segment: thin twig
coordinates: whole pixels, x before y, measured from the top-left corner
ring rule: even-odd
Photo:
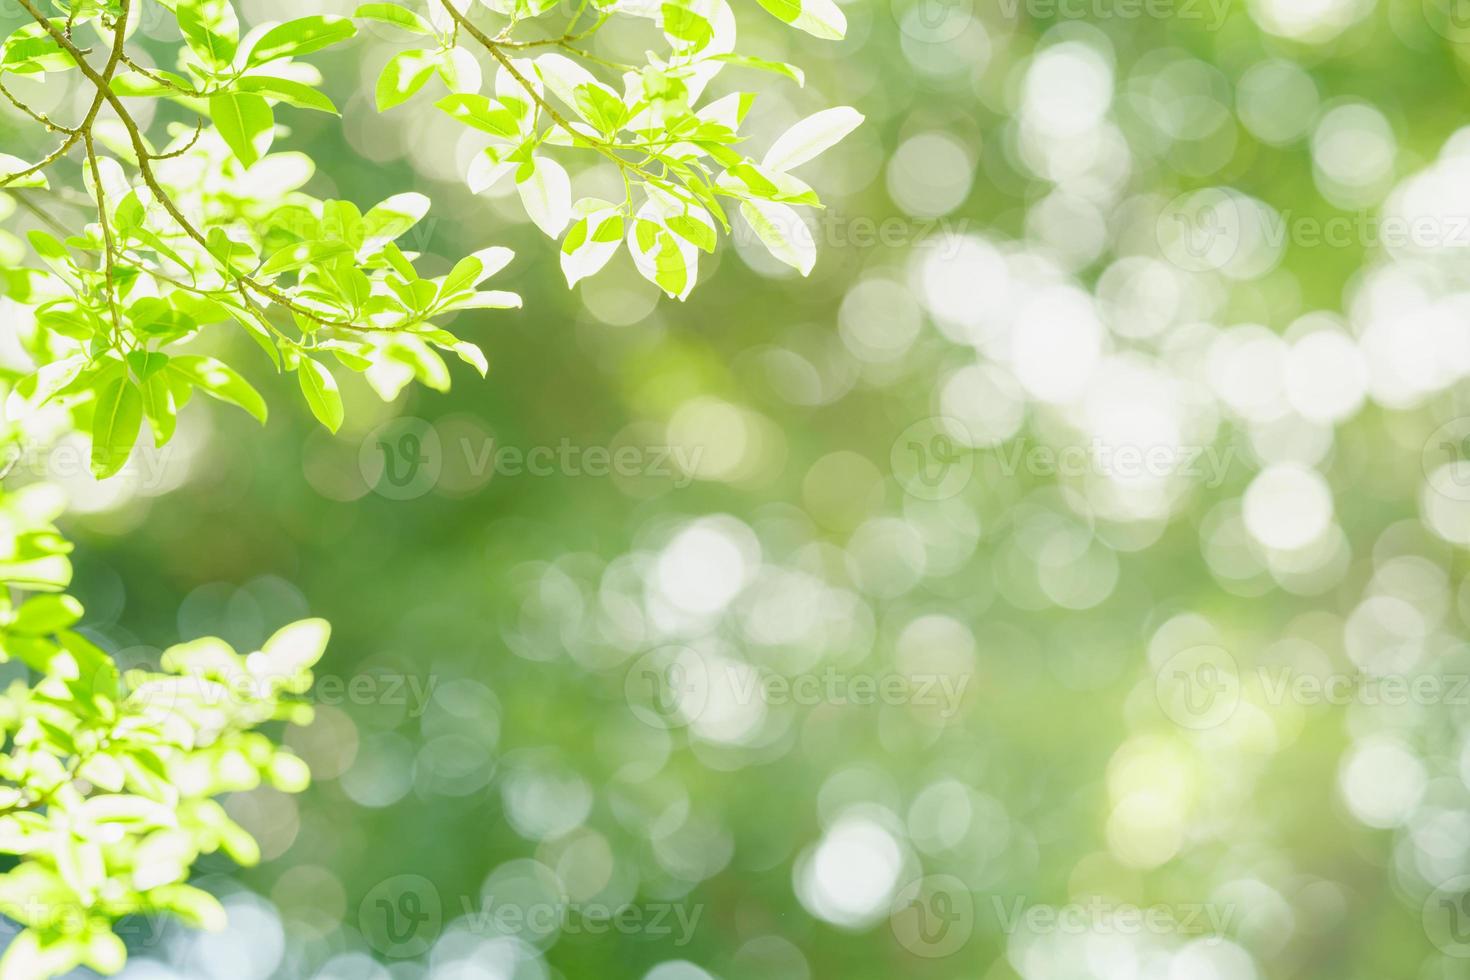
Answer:
[[[106,293],[113,326],[114,341],[121,346],[123,342],[122,327],[116,302],[115,283],[115,256],[116,246],[111,226],[102,175],[94,146],[92,134],[88,131],[84,135],[86,154],[92,170],[98,215],[104,237],[105,253],[104,260]]]

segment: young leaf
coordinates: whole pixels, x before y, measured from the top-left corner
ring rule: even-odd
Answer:
[[[281,628],[265,641],[260,652],[247,659],[247,668],[258,676],[292,678],[310,669],[322,656],[331,633],[330,624],[319,617],[297,621]]]
[[[816,37],[831,40],[841,40],[846,32],[846,19],[841,9],[831,0],[758,0],[761,6],[779,19]]]
[[[93,415],[91,464],[94,475],[100,479],[111,476],[118,472],[126,462],[136,442],[142,419],[143,407],[142,393],[125,374],[106,384],[98,395]]]
[[[486,96],[474,94],[453,94],[435,102],[435,106],[462,123],[493,135],[508,139],[518,138],[520,134],[518,119],[514,114]]]
[[[375,89],[376,107],[381,113],[405,102],[420,90],[436,70],[437,62],[434,56],[426,51],[414,49],[400,52],[391,58],[378,77]]]
[[[238,20],[231,4],[226,0],[183,0],[174,7],[179,26],[191,50],[209,67],[226,66],[232,61],[238,47],[239,29]]]
[[[816,253],[814,237],[793,208],[780,203],[765,201],[750,201],[741,203],[740,212],[773,257],[799,271],[802,276],[808,276],[815,263]]]
[[[865,117],[850,107],[838,107],[818,112],[798,122],[777,139],[763,159],[761,165],[763,169],[783,173],[813,158],[837,143],[860,124]]]
[[[773,61],[751,56],[729,53],[714,56],[709,59],[782,75],[796,82],[799,87],[804,86],[805,76],[803,71],[799,67],[786,63]]]
[[[388,24],[416,34],[429,35],[433,34],[433,26],[420,15],[393,3],[368,3],[358,7],[354,14],[356,18],[370,20]]]
[[[300,387],[314,416],[331,432],[336,433],[344,420],[344,409],[337,383],[328,369],[319,362],[310,358],[303,358],[297,372]]]
[[[521,166],[516,175],[517,189],[529,217],[546,235],[554,238],[560,234],[570,218],[570,180],[565,170],[557,162],[545,157],[536,157]]]
[[[273,98],[299,108],[310,109],[339,115],[337,107],[326,95],[308,85],[287,79],[270,76],[244,76],[236,84],[237,90]]]
[[[216,399],[238,406],[252,415],[263,425],[267,419],[267,407],[263,398],[247,381],[231,368],[214,358],[200,355],[181,355],[170,358],[165,369],[191,386],[199,388]]]
[[[259,95],[246,93],[220,93],[210,98],[210,113],[222,138],[242,164],[248,167],[256,163],[269,148],[273,138],[274,122],[273,113],[265,99]]]
[[[281,58],[295,57],[314,52],[349,39],[356,34],[356,27],[349,18],[314,15],[286,22],[267,31],[256,43],[246,61],[246,68],[255,67]]]
[[[358,250],[360,255],[374,255],[386,244],[398,238],[416,225],[428,212],[431,202],[425,195],[414,192],[407,192],[391,197],[372,208],[363,218],[361,232],[362,242]]]

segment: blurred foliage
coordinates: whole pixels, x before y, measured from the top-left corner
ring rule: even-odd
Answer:
[[[798,978],[1460,977],[1470,856],[1466,747],[1470,417],[1470,140],[1461,124],[1470,36],[1449,0],[846,3],[847,38],[820,45],[740,10],[742,50],[804,66],[807,84],[722,72],[708,92],[760,91],[746,125],[760,146],[827,105],[852,104],[868,121],[803,174],[828,205],[811,216],[818,262],[803,280],[738,229],[704,260],[687,303],[669,303],[624,254],[572,291],[511,185],[472,195],[464,180],[481,145],[428,103],[376,113],[375,82],[404,39],[370,32],[314,58],[343,120],[297,112],[289,139],[320,163],[305,192],[369,205],[410,186],[436,203],[414,232],[426,275],[492,240],[518,252],[496,282],[524,296],[523,310],[451,319],[487,351],[488,380],[457,368],[452,393],[407,390],[386,407],[357,379],[342,380],[347,422],[334,436],[278,411],[262,432],[238,413],[189,413],[167,455],[142,453],[109,483],[49,467],[72,496],[79,631],[129,666],[157,660],[151,645],[211,634],[253,650],[280,624],[312,614],[335,624],[315,685],[316,723],[283,733],[317,778],[300,797],[261,789],[225,801],[268,859],[248,873],[206,860],[199,885],[220,896],[233,925],[218,935],[139,927],[127,976]],[[616,172],[570,161],[571,178],[605,200],[620,193]],[[614,30],[594,53],[623,62],[643,53]],[[261,0],[240,5],[252,23],[301,13]],[[261,383],[268,402],[290,398],[289,379]],[[849,704],[864,677],[888,694]],[[1128,909],[1156,911],[1153,927],[1128,926]]]

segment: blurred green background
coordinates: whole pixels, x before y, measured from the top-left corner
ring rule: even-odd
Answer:
[[[284,735],[317,774],[300,798],[263,790],[228,801],[267,856],[260,869],[207,868],[233,919],[219,936],[139,925],[126,977],[771,980],[905,976],[1007,980],[1463,977],[1470,948],[1470,651],[1470,385],[1470,132],[1464,126],[1470,6],[1452,0],[853,0],[845,42],[817,42],[740,3],[742,50],[803,65],[807,86],[726,70],[709,93],[757,89],[756,142],[826,105],[854,104],[867,124],[802,174],[829,204],[813,221],[821,256],[810,280],[787,275],[743,229],[707,263],[688,303],[661,300],[625,258],[568,293],[549,243],[509,198],[468,194],[460,128],[418,104],[377,115],[371,81],[398,43],[369,32],[322,63],[343,120],[295,112],[286,146],[318,161],[309,192],[368,204],[412,188],[436,204],[409,240],[438,274],[469,250],[504,243],[518,256],[495,285],[524,294],[523,311],[463,314],[454,328],[490,354],[488,381],[457,367],[452,395],[413,390],[388,407],[352,378],[345,430],[328,437],[259,356],[253,374],[277,408],[263,433],[241,414],[193,407],[165,458],[137,460],[117,482],[68,477],[87,628],[128,661],[183,638],[215,633],[246,649],[307,612],[335,624],[317,688],[319,721]],[[248,24],[301,12],[280,0],[244,0]]]

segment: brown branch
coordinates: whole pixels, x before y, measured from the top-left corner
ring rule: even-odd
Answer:
[[[13,94],[4,84],[0,81],[0,92],[11,104],[50,131],[57,131],[69,134],[76,134],[78,130],[58,124],[44,114],[33,109]]]
[[[109,84],[123,53],[131,0],[121,0],[121,12],[114,26],[111,54],[103,71],[100,75],[87,62],[84,52],[80,50],[29,0],[19,0],[21,5],[71,56],[78,66],[97,86],[97,93],[82,123],[72,130],[64,130],[71,133],[59,148],[40,162],[25,170],[0,178],[0,187],[39,172],[66,154],[81,138],[83,132],[89,131],[105,99],[104,92],[110,91]]]
[[[110,85],[112,74],[121,58],[122,34],[131,0],[123,0],[113,55],[105,71],[100,73],[88,62],[81,51],[36,8],[31,0],[18,0],[68,54],[97,89],[98,95],[93,108],[81,129],[88,132],[97,108],[104,101],[112,107],[125,127],[136,156],[139,171],[145,183],[179,228],[209,254],[214,256],[207,239],[180,210],[171,196],[158,180],[150,162],[160,158],[149,149],[138,125]],[[271,286],[261,283],[221,262],[231,277],[292,312],[320,325],[361,331],[374,329],[359,326],[349,321],[329,320],[312,310],[301,306],[289,296]]]
[[[121,322],[116,302],[115,281],[115,258],[116,246],[108,213],[106,195],[91,132],[87,131],[84,135],[86,154],[92,170],[98,215],[104,237],[105,251],[104,262],[107,299],[113,325],[114,341],[120,345],[123,341]]]

